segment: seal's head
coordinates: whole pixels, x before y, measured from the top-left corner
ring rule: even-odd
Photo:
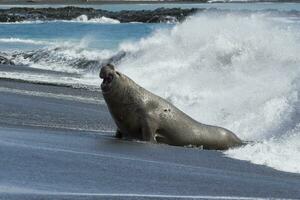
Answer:
[[[101,89],[103,94],[111,92],[114,89],[112,88],[118,87],[118,80],[120,77],[121,76],[119,72],[116,71],[114,66],[110,64],[105,65],[107,66],[102,67],[99,75],[102,80],[103,78],[103,81],[101,85]]]

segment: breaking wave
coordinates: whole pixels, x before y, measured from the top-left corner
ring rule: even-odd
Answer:
[[[120,21],[103,16],[98,18],[93,18],[89,19],[88,16],[84,15],[81,15],[76,18],[76,19],[70,21],[75,22],[90,23],[94,23],[111,24],[116,24],[120,23]]]
[[[88,49],[87,46],[89,42],[84,39],[78,42],[62,42],[50,43],[33,40],[26,40],[15,38],[10,39],[2,39],[2,42],[10,42],[14,43],[19,42],[33,44],[46,44],[44,48],[28,51],[0,52],[0,62],[8,63],[17,67],[3,68],[1,69],[0,78],[15,80],[19,80],[34,83],[53,84],[93,89],[99,87],[100,80],[98,76],[101,66],[110,63],[116,63],[125,56],[125,52],[119,51],[115,52],[111,50]]]
[[[130,52],[120,63],[119,69],[144,87],[165,98],[196,119],[204,123],[222,126],[231,130],[244,140],[254,141],[251,144],[224,152],[227,156],[269,166],[279,170],[300,173],[300,160],[294,158],[300,158],[300,136],[299,127],[300,121],[298,92],[300,88],[299,80],[300,74],[300,34],[298,27],[275,21],[267,16],[259,14],[242,15],[234,14],[210,14],[209,13],[194,16],[170,30],[159,30],[150,37],[145,38],[136,43],[124,43],[120,46],[123,51]]]

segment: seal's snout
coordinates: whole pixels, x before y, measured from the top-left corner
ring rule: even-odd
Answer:
[[[114,66],[110,64],[107,65],[101,68],[100,74],[99,75],[102,80],[103,78],[103,81],[101,85],[102,92],[108,92],[110,90],[111,86],[111,84],[114,78],[114,74],[115,70]]]
[[[110,71],[111,73],[115,71],[115,69],[113,65],[109,64],[107,64],[107,65],[102,67],[99,75],[101,79],[104,79],[107,75]]]

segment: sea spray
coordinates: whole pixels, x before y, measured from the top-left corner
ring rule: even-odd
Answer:
[[[120,21],[103,16],[98,18],[93,18],[89,19],[88,16],[84,15],[81,15],[76,18],[70,21],[73,22],[90,23],[94,23],[111,24],[119,24],[120,22]]]
[[[299,131],[293,131],[299,122],[299,106],[298,95],[299,85],[297,81],[300,75],[300,58],[298,54],[300,50],[299,31],[296,27],[291,27],[286,24],[275,21],[267,16],[259,14],[244,15],[232,14],[211,14],[208,13],[194,16],[170,30],[157,31],[151,37],[145,38],[136,43],[124,43],[120,48],[129,54],[121,63],[119,69],[145,88],[165,98],[196,119],[204,123],[222,126],[231,130],[244,140],[256,141],[255,145],[250,145],[226,152],[227,155],[240,159],[244,159],[256,163],[264,164],[282,170],[300,173],[300,162],[295,162],[294,157],[300,157],[299,139]],[[263,154],[265,162],[257,162]],[[290,167],[280,167],[279,162]],[[281,154],[283,147],[285,152]]]

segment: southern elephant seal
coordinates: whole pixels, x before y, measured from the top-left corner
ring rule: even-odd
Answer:
[[[115,70],[114,66],[109,64],[101,68],[100,76],[103,80],[101,87],[104,98],[108,106],[110,112],[118,128],[116,136],[153,142],[154,143],[165,143],[171,145],[182,146],[186,146],[190,145],[195,146],[201,146],[205,149],[213,149],[222,150],[241,145],[242,142],[235,134],[228,130],[220,127],[202,124],[193,119],[164,99],[148,91],[137,84],[125,75]]]

